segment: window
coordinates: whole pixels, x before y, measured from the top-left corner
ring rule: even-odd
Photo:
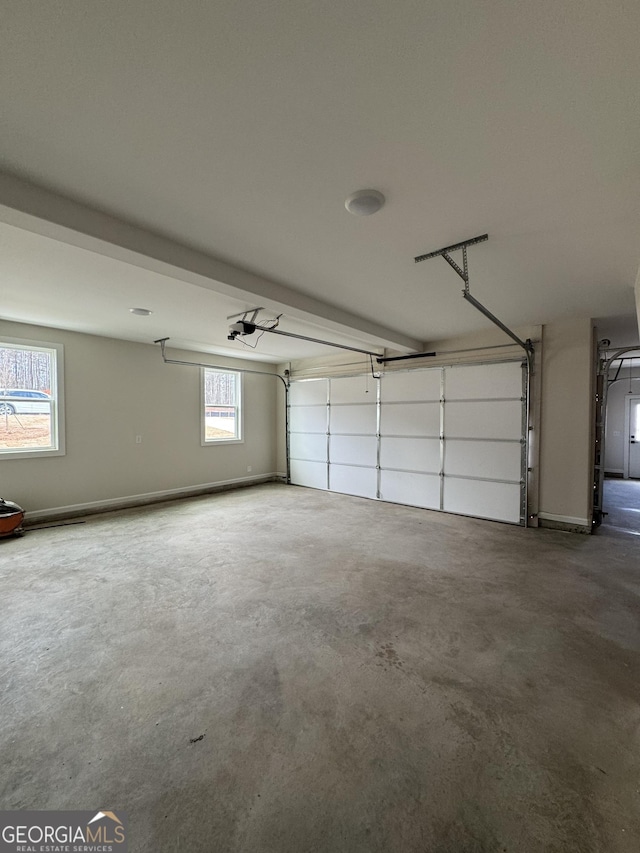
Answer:
[[[0,341],[0,458],[16,458],[46,455],[62,455],[64,451],[62,416],[62,345],[8,339]]]
[[[238,442],[242,440],[241,405],[241,374],[234,372],[226,372],[203,367],[202,376],[203,398],[202,433],[202,445],[229,442]]]

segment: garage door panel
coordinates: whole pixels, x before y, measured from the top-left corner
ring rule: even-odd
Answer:
[[[327,406],[309,406],[301,406],[291,407],[290,412],[290,432],[309,433],[326,433],[327,429]]]
[[[289,400],[291,406],[295,405],[326,404],[328,384],[326,379],[318,380],[301,381],[292,383],[289,390]]]
[[[377,472],[375,468],[362,468],[339,465],[330,465],[330,487],[332,491],[363,497],[375,498],[377,493]]]
[[[357,377],[330,379],[330,403],[335,404],[368,403],[375,403],[377,396],[377,382],[370,376],[359,376]]]
[[[290,433],[290,455],[292,459],[327,462],[327,438],[326,434],[295,433]]]
[[[440,478],[436,475],[422,474],[382,470],[381,475],[381,499],[390,502],[435,509],[439,509],[440,491]]]
[[[410,435],[435,437],[439,435],[440,427],[440,405],[437,401],[432,403],[404,403],[382,405],[381,414],[381,434],[402,436]]]
[[[445,394],[447,399],[479,399],[513,397],[518,398],[522,396],[522,367],[520,363],[511,362],[502,364],[462,366],[447,368],[445,372]]]
[[[514,523],[518,523],[520,519],[520,486],[501,483],[445,477],[443,507],[445,511],[466,515]]]
[[[335,433],[351,435],[355,434],[376,435],[377,413],[375,405],[338,405],[331,407],[330,422],[330,433]]]
[[[521,453],[522,449],[520,443],[487,441],[483,442],[473,441],[445,441],[444,474],[473,477],[480,477],[501,480],[510,480],[518,482],[521,476]]]
[[[438,401],[440,397],[441,373],[440,369],[386,374],[381,378],[381,401],[386,402],[409,401]]]
[[[373,436],[353,436],[331,435],[330,440],[329,457],[331,464],[365,465],[376,468],[377,460],[377,438]]]
[[[427,439],[418,437],[412,438],[402,438],[383,436],[381,439],[380,464],[382,468],[394,468],[414,471],[438,473],[440,469],[440,443],[438,439]]]
[[[498,401],[456,402],[446,401],[444,411],[444,433],[446,437],[513,439],[520,439],[522,427],[522,405],[520,400],[506,401]]]
[[[523,369],[520,362],[405,370],[384,375],[377,383],[369,376],[330,378],[293,385],[290,412],[290,441],[292,482],[397,503],[514,523],[520,522],[523,413],[522,392]],[[444,380],[444,401],[440,397]]]
[[[290,465],[292,484],[327,490],[327,467],[326,463],[304,461],[292,459]]]

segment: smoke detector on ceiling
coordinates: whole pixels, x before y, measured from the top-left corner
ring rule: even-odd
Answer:
[[[373,189],[367,189],[354,192],[345,200],[345,207],[347,211],[355,215],[362,216],[366,216],[371,215],[379,211],[383,206],[385,202],[385,196],[380,192]]]

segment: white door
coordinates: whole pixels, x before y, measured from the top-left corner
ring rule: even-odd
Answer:
[[[337,492],[371,498],[377,498],[377,450],[378,382],[368,375],[346,378],[330,378],[329,386],[329,490]]]
[[[380,496],[383,500],[519,524],[523,519],[523,467],[524,463],[523,372],[521,361],[496,364],[470,365],[387,373],[381,379],[380,473]]]
[[[628,476],[631,478],[640,478],[640,397],[630,397],[628,409],[628,439],[629,449]]]
[[[441,509],[441,394],[442,368],[386,373],[381,380],[380,465],[380,496],[382,500],[433,509]]]
[[[517,524],[524,522],[524,479],[526,467],[526,436],[524,412],[522,361],[515,362],[392,371],[377,380],[364,376],[292,382],[289,408],[291,476],[292,483],[371,498]]]
[[[445,511],[514,523],[524,522],[524,496],[523,470],[525,457],[523,369],[521,361],[498,364],[445,367],[443,388],[444,412],[443,496],[441,508]]]
[[[328,483],[328,379],[303,381],[292,383],[289,392],[289,451],[291,480],[293,484],[327,490]]]

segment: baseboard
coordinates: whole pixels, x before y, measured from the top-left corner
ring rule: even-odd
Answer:
[[[190,497],[249,486],[279,480],[280,475],[276,473],[245,477],[211,483],[158,491],[149,493],[122,497],[25,512],[25,526],[38,522],[62,518],[68,518],[157,503],[186,497]]]
[[[618,478],[624,478],[624,469],[605,469],[605,477]]]
[[[543,527],[571,532],[587,533],[588,534],[592,532],[592,527],[587,518],[572,517],[542,512],[538,512],[539,523],[540,522],[539,526]]]

